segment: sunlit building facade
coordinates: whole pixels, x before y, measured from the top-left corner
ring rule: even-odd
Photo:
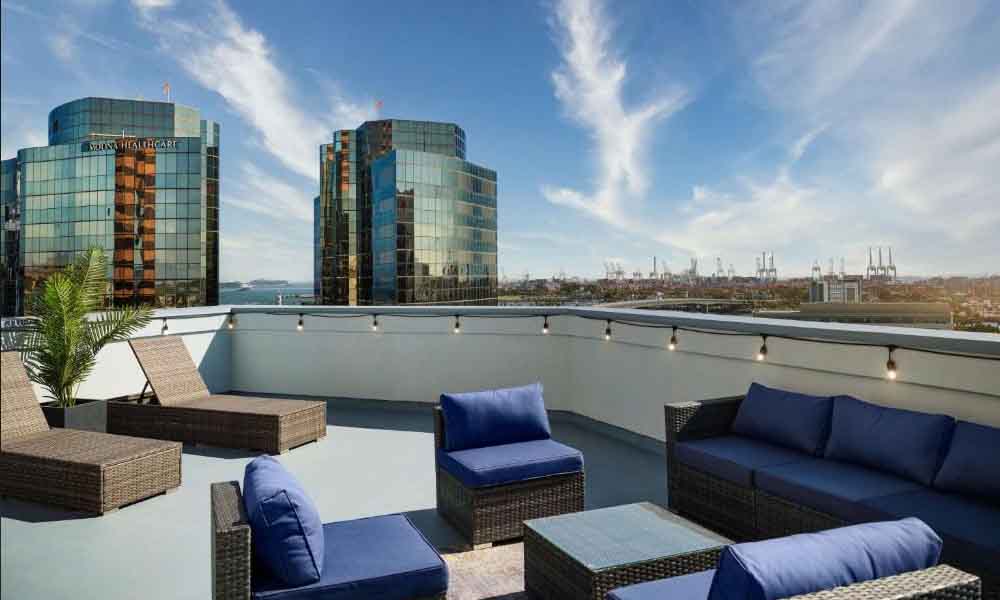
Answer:
[[[316,297],[320,303],[355,305],[424,304],[483,305],[497,304],[497,172],[465,161],[465,132],[455,124],[397,120],[368,121],[356,130],[335,131],[332,143],[320,146],[320,195],[316,201],[315,257]]]
[[[109,262],[107,305],[147,304],[159,307],[214,305],[218,303],[219,209],[219,124],[201,118],[197,109],[165,102],[84,97],[55,108],[49,115],[49,146],[18,150],[16,159],[4,162],[5,230],[18,230],[16,265],[13,274],[17,298],[11,315],[31,310],[27,299],[51,273],[71,263],[77,254],[93,246],[102,247]],[[13,168],[13,210],[7,211],[7,172]]]

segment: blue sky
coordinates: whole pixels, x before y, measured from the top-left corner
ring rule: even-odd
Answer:
[[[888,0],[865,2],[763,2],[558,0],[490,2],[227,2],[211,0],[66,0],[56,3],[2,0],[2,157],[9,158],[19,147],[45,144],[47,112],[57,104],[86,95],[162,99],[161,85],[169,80],[174,101],[196,106],[222,126],[222,278],[311,279],[311,203],[318,185],[317,148],[336,128],[355,127],[365,119],[394,117],[458,122],[467,132],[469,159],[499,171],[500,271],[507,276],[599,275],[608,259],[648,272],[654,255],[676,272],[695,257],[708,272],[717,258],[749,275],[761,250],[774,251],[780,275],[807,274],[813,261],[845,258],[848,271],[863,271],[869,246],[892,246],[900,274],[1000,272],[1000,2]]]

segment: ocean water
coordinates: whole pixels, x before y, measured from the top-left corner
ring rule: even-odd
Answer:
[[[305,303],[311,303],[313,290],[311,286],[290,285],[288,286],[262,286],[247,290],[241,291],[237,289],[221,289],[219,302],[223,305],[268,305],[277,304],[277,297],[280,293],[283,297],[283,305],[297,305]]]

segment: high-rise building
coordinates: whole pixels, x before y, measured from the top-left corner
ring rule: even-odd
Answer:
[[[331,143],[320,146],[320,195],[315,201],[315,293],[319,303],[352,305],[427,304],[484,305],[497,303],[497,172],[465,161],[465,133],[457,124],[398,120],[367,121],[356,130],[337,130]]]
[[[27,309],[25,299],[53,272],[70,264],[78,253],[94,246],[103,248],[109,262],[107,305],[148,304],[160,307],[211,305],[218,304],[219,230],[219,124],[201,118],[198,109],[167,102],[85,97],[62,105],[49,112],[49,146],[20,149],[15,158],[2,162],[2,198],[4,207],[3,308],[5,315],[21,314]]]

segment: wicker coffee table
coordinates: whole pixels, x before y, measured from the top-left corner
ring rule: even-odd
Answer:
[[[731,541],[650,503],[639,503],[525,521],[524,537],[525,589],[537,598],[603,600],[607,592],[618,587],[716,568],[721,549]]]

